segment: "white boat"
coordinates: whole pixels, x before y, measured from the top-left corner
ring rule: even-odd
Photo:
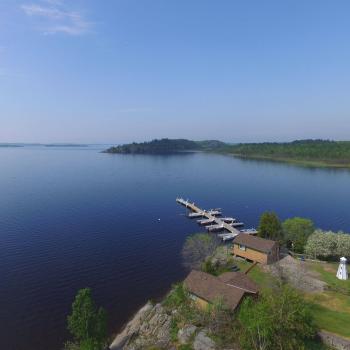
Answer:
[[[255,228],[251,228],[249,229],[243,229],[239,231],[242,233],[254,235],[258,233],[258,232]]]

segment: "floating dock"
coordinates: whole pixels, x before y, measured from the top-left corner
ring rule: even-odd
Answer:
[[[207,225],[215,223],[215,220],[213,219],[204,219],[200,220],[197,220],[197,223],[200,225]]]
[[[208,213],[213,216],[221,216],[222,214],[220,210],[209,210]]]
[[[222,240],[224,242],[232,240],[237,236],[237,234],[229,233],[225,233],[221,234],[218,234],[218,238],[219,236]]]
[[[218,224],[205,226],[206,229],[210,232],[222,231],[226,229],[225,228],[223,224],[221,223],[222,224]]]
[[[205,216],[203,212],[192,212],[194,213],[189,213],[188,216],[190,218],[197,218]]]
[[[237,221],[235,218],[229,217],[225,217],[221,218],[221,220],[227,223],[233,223]]]
[[[240,227],[244,226],[244,223],[242,222],[234,222],[229,225],[232,225],[234,227]]]
[[[209,232],[219,231],[223,231],[225,230],[232,234],[239,235],[241,232],[233,226],[234,222],[232,223],[228,223],[216,216],[222,215],[220,209],[212,209],[207,211],[203,210],[195,205],[195,203],[189,201],[182,198],[176,198],[176,202],[192,211],[188,215],[188,217],[193,218],[197,218],[202,217],[208,219],[213,225],[206,226]],[[241,227],[244,223],[238,223]]]

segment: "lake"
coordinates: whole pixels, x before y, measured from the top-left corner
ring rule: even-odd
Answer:
[[[266,210],[275,210],[282,219],[295,216],[311,217],[317,226],[326,229],[350,231],[350,170],[308,168],[273,162],[236,159],[230,156],[195,153],[172,155],[115,155],[100,153],[102,146],[76,147],[56,147],[28,146],[17,148],[0,148],[0,343],[3,350],[59,350],[68,336],[66,332],[66,318],[77,290],[84,287],[91,287],[97,304],[104,306],[108,313],[110,334],[114,333],[149,299],[158,299],[168,291],[172,283],[182,279],[186,273],[182,267],[180,251],[186,237],[201,230],[195,223],[184,216],[185,209],[176,204],[175,199],[179,195],[194,201],[202,208],[221,207],[225,215],[238,218],[246,223],[246,227],[257,226],[260,214]]]

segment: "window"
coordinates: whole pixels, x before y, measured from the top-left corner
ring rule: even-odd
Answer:
[[[245,251],[246,251],[246,246],[244,245],[239,244],[239,249]]]

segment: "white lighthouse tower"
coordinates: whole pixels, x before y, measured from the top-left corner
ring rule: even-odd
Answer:
[[[341,257],[340,259],[340,263],[338,269],[336,277],[341,280],[347,280],[348,278],[347,268],[346,264],[347,260],[345,257]]]

